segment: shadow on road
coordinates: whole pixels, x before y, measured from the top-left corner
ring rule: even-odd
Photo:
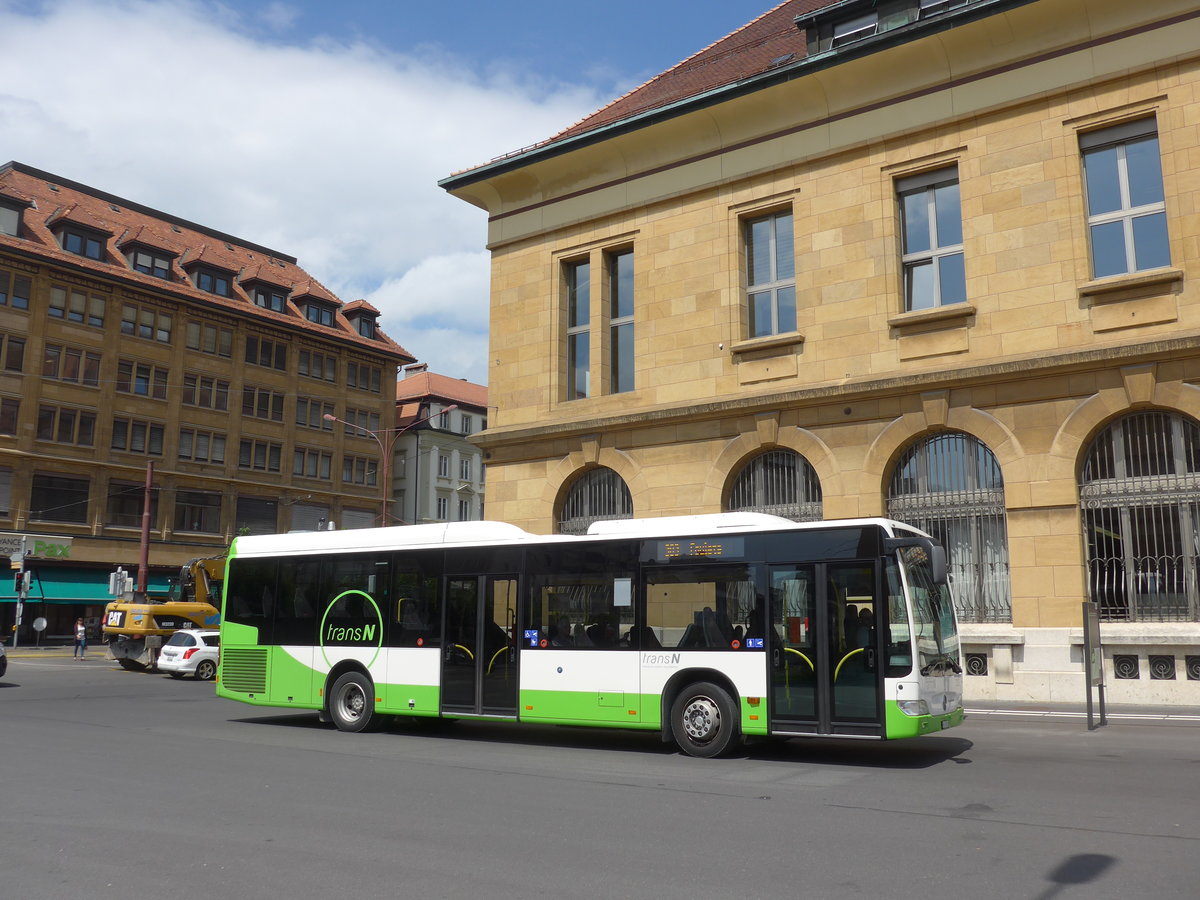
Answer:
[[[893,742],[850,740],[831,738],[760,740],[735,748],[729,756],[754,760],[891,769],[922,769],[946,763],[970,764],[964,756],[973,746],[971,740],[939,735]],[[444,740],[483,743],[589,749],[607,749],[656,755],[673,755],[681,753],[673,743],[663,743],[657,731],[627,731],[579,727],[400,717],[387,729],[388,733],[435,737]],[[229,720],[236,723],[313,730],[333,730],[334,726],[320,722],[315,713],[247,717]]]

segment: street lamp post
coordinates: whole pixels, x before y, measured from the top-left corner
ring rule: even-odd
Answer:
[[[381,458],[382,492],[382,503],[379,524],[384,527],[395,517],[390,514],[391,491],[390,476],[392,456],[396,442],[401,435],[415,427],[433,418],[457,409],[457,404],[452,404],[436,412],[414,421],[400,428],[378,430],[374,431],[341,419],[329,413],[323,415],[324,421],[335,422],[356,430],[373,438],[379,447]]]

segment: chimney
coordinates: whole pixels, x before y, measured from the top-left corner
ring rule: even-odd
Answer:
[[[428,369],[428,363],[419,362],[404,368],[405,378],[425,373]]]

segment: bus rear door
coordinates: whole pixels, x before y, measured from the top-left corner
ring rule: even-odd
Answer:
[[[442,713],[447,714],[462,714],[516,716],[517,700],[517,658],[515,642],[515,628],[518,578],[514,575],[456,575],[446,577],[445,595],[445,632],[442,661]]]

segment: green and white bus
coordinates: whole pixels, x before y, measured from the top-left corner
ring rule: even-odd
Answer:
[[[955,614],[947,586],[944,550],[928,536],[898,521],[867,519],[799,524],[762,513],[725,514],[596,522],[586,536],[534,535],[502,522],[470,522],[236,538],[229,554],[221,630],[219,696],[261,706],[315,710],[345,732],[379,727],[398,715],[656,730],[692,756],[717,756],[739,738],[821,736],[873,739],[903,738],[937,732],[962,722],[962,680]]]

